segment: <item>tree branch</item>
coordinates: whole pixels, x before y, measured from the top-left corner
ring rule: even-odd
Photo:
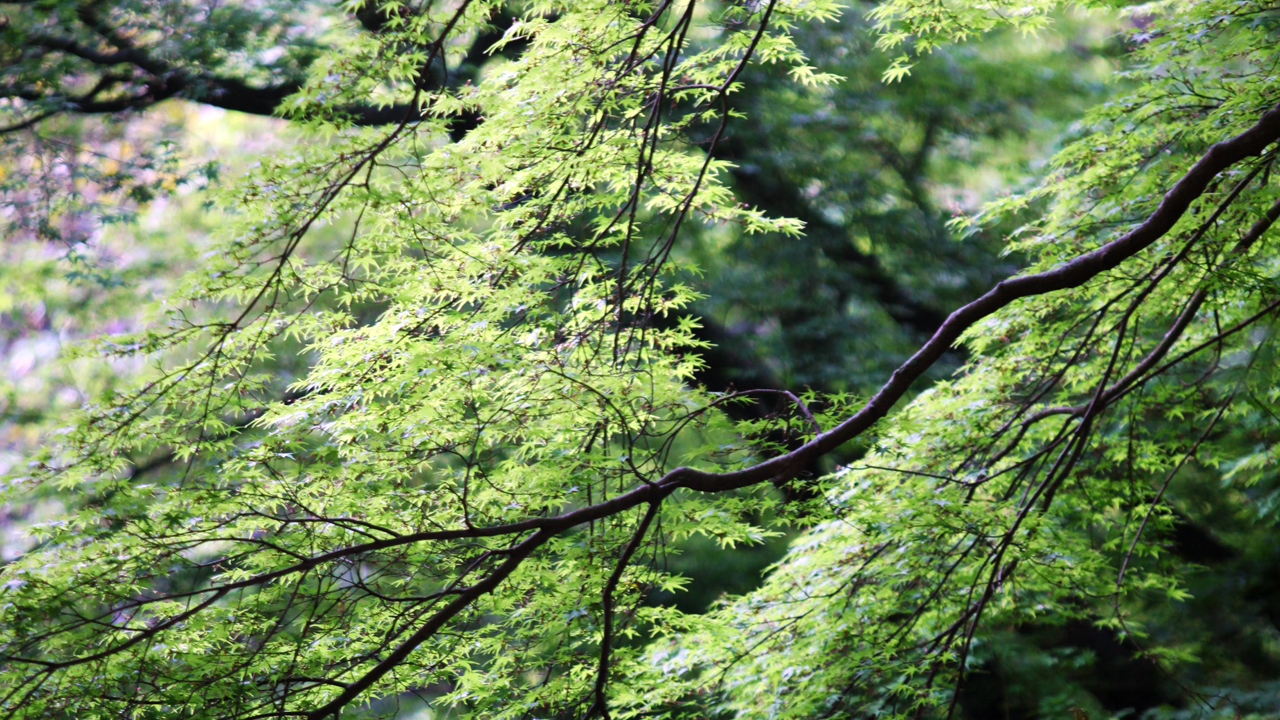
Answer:
[[[144,110],[164,100],[176,97],[223,109],[255,115],[275,116],[286,98],[302,89],[304,83],[295,78],[264,86],[252,85],[241,78],[213,72],[196,72],[175,66],[154,56],[114,28],[97,13],[93,2],[78,9],[77,16],[83,26],[115,49],[111,51],[98,50],[74,38],[61,35],[39,34],[28,37],[26,46],[72,56],[88,63],[91,72],[131,65],[139,75],[129,79],[144,87],[144,92],[93,102],[65,94],[57,88],[41,93],[27,93],[23,98],[30,102],[43,102],[58,106],[5,131],[21,129],[60,112],[88,115]],[[412,121],[422,120],[426,115],[411,102],[383,106],[359,104],[335,108],[357,126],[378,126],[399,124],[407,117]],[[510,12],[500,12],[492,29],[478,35],[467,52],[463,67],[441,81],[440,85],[455,86],[468,79],[516,18]],[[380,7],[371,6],[356,13],[355,18],[368,30],[376,33],[385,31],[389,17]],[[475,112],[461,114],[450,121],[450,132],[455,141],[477,126],[481,120]],[[503,50],[508,54],[519,52],[523,45],[513,42]],[[11,92],[2,92],[0,96],[18,96]]]

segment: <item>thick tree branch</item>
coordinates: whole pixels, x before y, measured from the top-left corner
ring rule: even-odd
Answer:
[[[103,100],[72,96],[55,88],[37,93],[0,92],[0,96],[22,97],[26,101],[50,104],[56,108],[39,111],[37,120],[21,123],[22,128],[61,112],[91,115],[144,110],[160,102],[175,97],[223,109],[263,116],[276,116],[285,99],[302,89],[302,68],[293,78],[269,85],[253,85],[243,79],[217,72],[204,72],[177,67],[152,55],[146,48],[138,46],[99,16],[93,4],[83,6],[77,14],[84,27],[115,49],[104,51],[66,35],[38,34],[27,38],[27,47],[74,57],[87,63],[86,71],[113,75],[117,88],[127,82],[143,90]],[[495,17],[490,29],[479,34],[470,46],[462,66],[445,78],[438,78],[434,85],[455,86],[469,79],[516,18],[505,10]],[[383,126],[424,119],[425,113],[411,102],[382,106],[360,104],[336,107],[336,112],[359,126]],[[356,18],[366,30],[377,33],[385,31],[389,17],[381,7],[371,6],[356,13]],[[449,132],[456,140],[479,124],[479,116],[472,111],[451,119]],[[513,42],[503,49],[506,54],[518,53],[523,46]],[[132,70],[132,77],[119,76],[121,70]]]
[[[942,357],[968,328],[1019,299],[1077,287],[1144,250],[1168,233],[1218,174],[1243,159],[1261,154],[1268,146],[1280,139],[1280,104],[1266,110],[1256,124],[1234,137],[1215,144],[1177,181],[1146,220],[1121,237],[1053,269],[1006,279],[977,299],[951,313],[932,338],[894,372],[891,377],[857,413],[795,451],[742,470],[725,473],[709,473],[688,468],[675,469],[659,484],[674,483],[697,490],[716,492],[749,485],[793,472],[795,467],[816,455],[823,455],[862,434],[886,414],[908,392],[909,386]]]

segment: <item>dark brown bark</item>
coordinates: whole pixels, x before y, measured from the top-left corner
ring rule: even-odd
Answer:
[[[114,47],[106,52],[63,35],[39,35],[28,38],[26,50],[77,58],[86,64],[86,72],[99,75],[100,80],[92,90],[75,96],[63,88],[40,89],[20,83],[0,87],[0,97],[12,97],[49,106],[41,111],[40,120],[60,113],[88,115],[141,111],[167,99],[178,98],[228,110],[263,116],[276,116],[285,99],[302,89],[301,78],[306,68],[298,68],[295,77],[267,85],[253,85],[242,78],[176,67],[153,56],[145,47],[134,46],[96,15],[89,5],[79,16],[85,27]],[[461,66],[428,80],[432,88],[458,86],[475,76],[477,70],[516,18],[509,11],[501,11],[493,18],[489,29],[475,38]],[[336,112],[359,126],[384,126],[423,118],[419,108],[407,102],[385,106],[357,104],[336,108]],[[375,33],[385,30],[387,17],[380,8],[368,8],[355,15],[364,28]],[[450,120],[450,133],[455,141],[480,124],[480,117],[472,111]],[[504,55],[514,56],[524,48],[521,43],[509,43],[503,50]]]

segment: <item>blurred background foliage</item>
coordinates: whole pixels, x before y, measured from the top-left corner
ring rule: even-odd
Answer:
[[[1049,31],[1031,37],[1003,32],[925,56],[900,83],[880,81],[890,59],[877,51],[861,4],[835,22],[806,29],[799,37],[815,68],[845,78],[833,87],[804,88],[771,66],[752,66],[733,102],[739,114],[716,154],[734,163],[733,184],[740,202],[805,222],[804,238],[742,234],[729,225],[691,228],[677,251],[700,268],[699,333],[712,343],[700,381],[714,391],[774,386],[862,394],[878,383],[956,307],[1020,267],[1019,258],[1001,252],[1017,220],[961,237],[947,223],[1032,182],[1089,107],[1122,90],[1114,79],[1139,20],[1081,14],[1060,16]],[[73,341],[145,325],[144,301],[171,287],[206,249],[206,239],[225,218],[211,191],[268,149],[289,147],[304,138],[285,121],[221,108],[215,96],[197,88],[187,96],[111,114],[57,117],[0,135],[0,412],[0,447],[5,465],[19,462],[34,441],[36,423],[79,405],[85,393],[125,381],[136,368],[89,359],[56,363]],[[1186,658],[1149,659],[1137,640],[1120,641],[1112,630],[1089,625],[990,627],[976,648],[959,709],[967,718],[1196,717],[1230,699],[1241,716],[1276,717],[1280,709],[1280,554],[1275,541],[1280,484],[1265,470],[1245,484],[1189,468],[1170,492],[1180,512],[1165,561],[1197,565],[1185,603],[1154,603],[1132,618],[1165,646],[1186,648]],[[252,3],[221,8],[218,18],[167,17],[175,31],[161,44],[200,73],[237,77],[255,86],[298,83],[325,38],[371,28],[368,17],[347,18],[334,6],[280,7]],[[684,593],[653,593],[650,601],[701,612],[727,595],[751,591],[787,545],[786,534],[753,547],[722,548],[709,539],[694,539],[672,553],[670,567],[691,580]],[[25,528],[75,500],[50,491],[23,507],[0,507],[4,560],[26,548]],[[474,41],[456,48],[454,83],[491,71],[505,60]],[[275,371],[284,387],[306,360],[279,352]],[[747,417],[779,410],[764,401],[733,410]],[[1249,427],[1233,428],[1243,450],[1260,441]],[[158,457],[147,471],[181,473],[181,466]],[[335,245],[347,228],[332,226],[315,232]],[[955,358],[934,370],[934,380],[958,366]],[[1189,686],[1216,688],[1217,697],[1186,690]],[[857,460],[856,447],[838,461]]]

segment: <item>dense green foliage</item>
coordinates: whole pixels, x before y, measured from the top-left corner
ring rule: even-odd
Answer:
[[[18,378],[7,386],[5,510],[24,537],[0,572],[0,706],[8,717],[262,718],[394,715],[426,701],[436,714],[494,717],[1056,717],[1146,711],[1154,717],[1269,716],[1280,704],[1276,518],[1277,257],[1280,6],[1243,0],[1196,0],[1064,15],[1056,3],[889,2],[851,9],[831,0],[343,3],[46,2],[2,4],[6,334]],[[172,98],[288,120],[249,127],[261,146],[202,148]],[[677,601],[718,563],[760,564],[734,548],[785,546],[766,574],[722,581],[734,596]],[[1125,675],[1121,699],[1107,695],[1105,673]],[[221,176],[209,156],[244,168]]]

